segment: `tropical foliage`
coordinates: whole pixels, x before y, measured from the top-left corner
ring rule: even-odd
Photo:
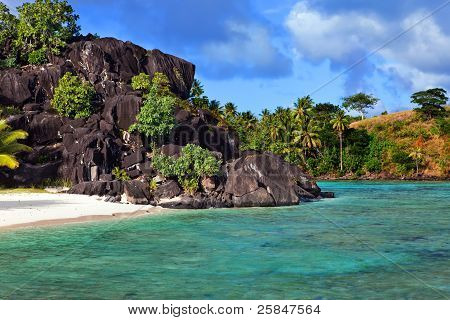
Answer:
[[[352,110],[357,112],[360,113],[362,120],[366,116],[368,109],[373,109],[379,100],[379,99],[371,95],[369,95],[361,92],[354,95],[347,97],[343,99],[343,107],[347,110]]]
[[[127,173],[126,170],[122,169],[118,168],[120,167],[116,167],[112,170],[112,174],[116,180],[123,181],[129,181],[130,179],[130,178]]]
[[[138,75],[132,79],[133,86],[147,92],[144,97],[144,102],[139,114],[136,116],[137,122],[131,126],[129,130],[132,132],[137,131],[154,141],[165,136],[172,130],[175,125],[174,111],[174,107],[177,103],[178,99],[174,94],[170,92],[170,86],[168,78],[164,74],[156,72],[149,87],[146,88],[148,78],[143,74]]]
[[[182,148],[181,156],[177,158],[167,156],[156,151],[155,152],[152,159],[154,168],[164,176],[167,177],[176,177],[186,193],[193,194],[198,190],[200,178],[204,177],[208,177],[216,175],[220,172],[221,161],[216,159],[211,152],[196,145],[190,144]]]
[[[60,115],[70,118],[87,118],[95,112],[95,107],[92,103],[96,93],[92,85],[88,81],[83,81],[78,77],[68,72],[60,79],[57,86],[54,91],[54,96],[50,104],[57,110]]]
[[[7,125],[6,120],[0,120],[0,167],[7,167],[11,169],[16,169],[19,165],[19,163],[14,155],[20,152],[26,152],[31,151],[31,148],[18,142],[18,140],[22,140],[27,138],[28,134],[24,131],[20,130],[11,130],[10,126]]]
[[[0,2],[0,44],[2,48],[7,48],[2,55],[8,57],[0,64],[4,67],[8,67],[13,65],[13,61],[17,58],[23,63],[40,64],[45,63],[47,59],[47,54],[59,54],[61,50],[65,47],[70,39],[79,35],[80,28],[77,24],[78,16],[66,0],[36,0],[33,2],[27,2],[16,8],[19,16],[15,17],[4,3]]]
[[[363,118],[378,101],[373,95],[361,93],[345,98],[342,107],[329,103],[316,103],[308,96],[297,99],[291,108],[277,107],[273,112],[266,108],[257,116],[250,112],[239,112],[237,106],[230,101],[222,106],[218,101],[209,99],[204,93],[203,87],[197,80],[191,94],[191,103],[210,110],[222,124],[234,130],[240,138],[242,150],[251,150],[270,151],[283,157],[288,161],[303,167],[316,176],[357,176],[368,174],[388,173],[394,176],[410,176],[418,172],[416,164],[418,163],[422,173],[438,176],[447,174],[449,166],[449,150],[448,137],[450,129],[447,111],[441,112],[437,118],[426,120],[418,120],[414,112],[409,112],[407,118],[400,121],[394,120],[395,114],[381,116],[361,121],[357,118],[345,113],[345,109],[359,113]],[[423,157],[417,161],[416,142],[421,136],[424,140]],[[437,89],[431,92],[444,92]],[[374,123],[377,125],[365,125]]]
[[[436,118],[444,115],[445,113],[444,105],[447,103],[448,99],[446,90],[439,88],[435,88],[415,93],[411,96],[411,101],[412,103],[420,105],[420,107],[415,109],[420,115],[426,119]]]

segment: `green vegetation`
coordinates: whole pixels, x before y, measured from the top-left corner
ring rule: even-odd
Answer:
[[[25,145],[18,143],[18,140],[26,139],[28,135],[25,131],[19,130],[12,130],[7,124],[5,120],[0,120],[0,167],[6,167],[11,169],[15,169],[19,166],[19,162],[17,160],[14,155],[20,152],[27,152],[31,151],[31,148]]]
[[[59,54],[60,52],[74,36],[79,36],[80,27],[77,24],[78,16],[74,12],[73,8],[64,0],[36,0],[33,2],[25,3],[17,8],[18,16],[11,14],[8,8],[4,3],[0,2],[0,44],[3,49],[2,55],[7,58],[0,63],[1,67],[8,67],[15,66],[17,60],[22,63],[41,64],[47,62],[47,54]]]
[[[19,108],[15,106],[9,105],[8,106],[0,105],[0,119],[3,118],[5,118],[9,116],[19,114],[20,112]]]
[[[130,127],[131,132],[136,131],[152,139],[153,141],[166,135],[172,130],[175,125],[174,108],[179,99],[174,94],[170,92],[170,87],[168,78],[164,74],[156,72],[152,80],[150,86],[148,86],[147,78],[145,74],[141,74],[133,78],[132,81],[133,88],[144,90],[144,92],[148,91],[144,97],[144,102],[141,108],[140,112],[137,116],[137,122]]]
[[[44,64],[48,61],[47,59],[46,50],[45,48],[41,48],[32,52],[28,55],[28,60],[29,64],[36,65],[40,65]]]
[[[421,113],[412,111],[384,115],[364,120],[345,114],[343,108],[359,112],[363,118],[369,108],[373,108],[378,99],[370,95],[360,93],[343,99],[343,107],[329,103],[315,103],[309,96],[297,99],[292,108],[278,107],[272,112],[265,108],[258,118],[250,112],[238,112],[236,106],[230,102],[222,106],[216,101],[205,96],[202,85],[197,81],[192,89],[191,104],[208,109],[218,119],[219,124],[233,129],[239,136],[242,150],[270,151],[281,156],[286,160],[302,167],[315,176],[339,177],[344,176],[348,178],[366,175],[386,175],[396,177],[411,177],[422,174],[427,176],[442,177],[449,176],[450,156],[449,138],[450,131],[449,112],[445,111],[431,119],[421,117]],[[431,92],[444,92],[441,88]],[[419,149],[422,156],[414,153]]]
[[[157,182],[155,179],[151,179],[153,180],[150,180],[149,185],[149,189],[151,192],[156,191],[157,187],[158,187]]]
[[[425,91],[421,91],[416,93],[411,96],[411,102],[421,106],[415,110],[424,118],[429,120],[430,119],[438,117],[442,117],[445,113],[444,105],[447,103],[448,99],[446,90],[439,88],[431,89]]]
[[[139,75],[133,77],[132,80],[131,87],[132,85],[133,90],[142,90],[146,95],[150,92],[152,84],[152,80],[150,76],[144,73],[140,73]]]
[[[86,118],[93,114],[95,110],[92,102],[96,92],[91,84],[68,72],[60,79],[57,86],[54,91],[54,96],[50,104],[57,110],[60,115],[70,118]]]
[[[211,152],[196,145],[189,144],[183,148],[180,157],[178,158],[171,157],[155,152],[153,156],[153,167],[165,177],[176,177],[186,193],[193,194],[198,190],[200,178],[217,175],[220,171],[221,161],[217,160]]]
[[[112,174],[116,180],[123,181],[129,181],[130,179],[130,178],[127,173],[124,169],[120,169],[119,167],[115,167],[112,171]]]
[[[361,117],[363,121],[368,109],[373,109],[379,100],[379,99],[367,94],[361,92],[351,96],[347,97],[343,99],[343,107],[347,110],[352,110],[357,112],[361,114]]]

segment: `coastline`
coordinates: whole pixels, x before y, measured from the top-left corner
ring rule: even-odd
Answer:
[[[42,227],[76,223],[80,223],[97,221],[116,220],[131,218],[158,213],[164,210],[163,208],[146,205],[136,205],[104,202],[101,198],[78,195],[43,193],[10,193],[8,194],[0,194],[0,231],[24,228]]]
[[[386,182],[390,181],[421,182],[450,182],[450,177],[436,177],[432,176],[412,177],[403,177],[384,175],[376,175],[366,176],[366,175],[358,177],[354,176],[345,176],[339,177],[328,175],[323,175],[325,176],[320,176],[313,178],[317,181],[377,181]]]

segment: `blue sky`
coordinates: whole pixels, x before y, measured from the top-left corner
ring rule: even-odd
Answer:
[[[450,88],[450,1],[440,0],[377,1],[373,0],[182,0],[95,0],[69,0],[79,15],[83,33],[96,32],[101,36],[110,36],[134,42],[148,49],[157,48],[195,63],[197,67],[197,76],[203,83],[208,96],[224,103],[230,101],[235,102],[241,111],[250,110],[257,114],[264,108],[274,109],[278,106],[290,106],[296,98],[310,94],[316,102],[340,103],[342,97],[361,91],[373,94],[382,99],[372,114],[387,110],[391,112],[410,108],[409,96],[413,92],[433,87]],[[22,2],[17,0],[6,0],[7,5],[14,6]]]

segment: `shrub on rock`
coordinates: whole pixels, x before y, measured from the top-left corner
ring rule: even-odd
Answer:
[[[86,118],[92,115],[95,110],[92,103],[95,95],[95,91],[92,85],[87,82],[83,81],[78,77],[68,72],[60,79],[58,85],[55,89],[53,98],[51,102],[52,106],[57,110],[60,115],[70,118]]]
[[[155,74],[148,92],[145,96],[145,100],[140,112],[136,117],[137,122],[130,127],[130,132],[137,131],[152,139],[163,137],[171,132],[175,125],[174,108],[178,100],[176,96],[170,92],[169,80],[164,74],[156,72]],[[145,77],[140,74],[138,79],[134,77],[134,88],[143,88],[145,85]]]
[[[144,73],[140,73],[139,75],[133,77],[132,80],[131,87],[132,85],[133,90],[141,90],[145,93],[147,93],[150,91],[152,84],[152,80],[150,76]]]
[[[47,53],[46,55],[47,50],[45,48],[41,48],[32,52],[28,55],[28,60],[29,64],[36,65],[41,65],[46,63],[47,61]]]
[[[162,154],[155,154],[153,157],[153,165],[156,170],[166,177],[176,177],[186,193],[190,194],[194,194],[198,189],[200,179],[206,177],[217,175],[220,171],[221,161],[216,159],[216,158],[210,151],[193,144],[189,144],[183,148],[180,157],[176,158],[167,156]]]

